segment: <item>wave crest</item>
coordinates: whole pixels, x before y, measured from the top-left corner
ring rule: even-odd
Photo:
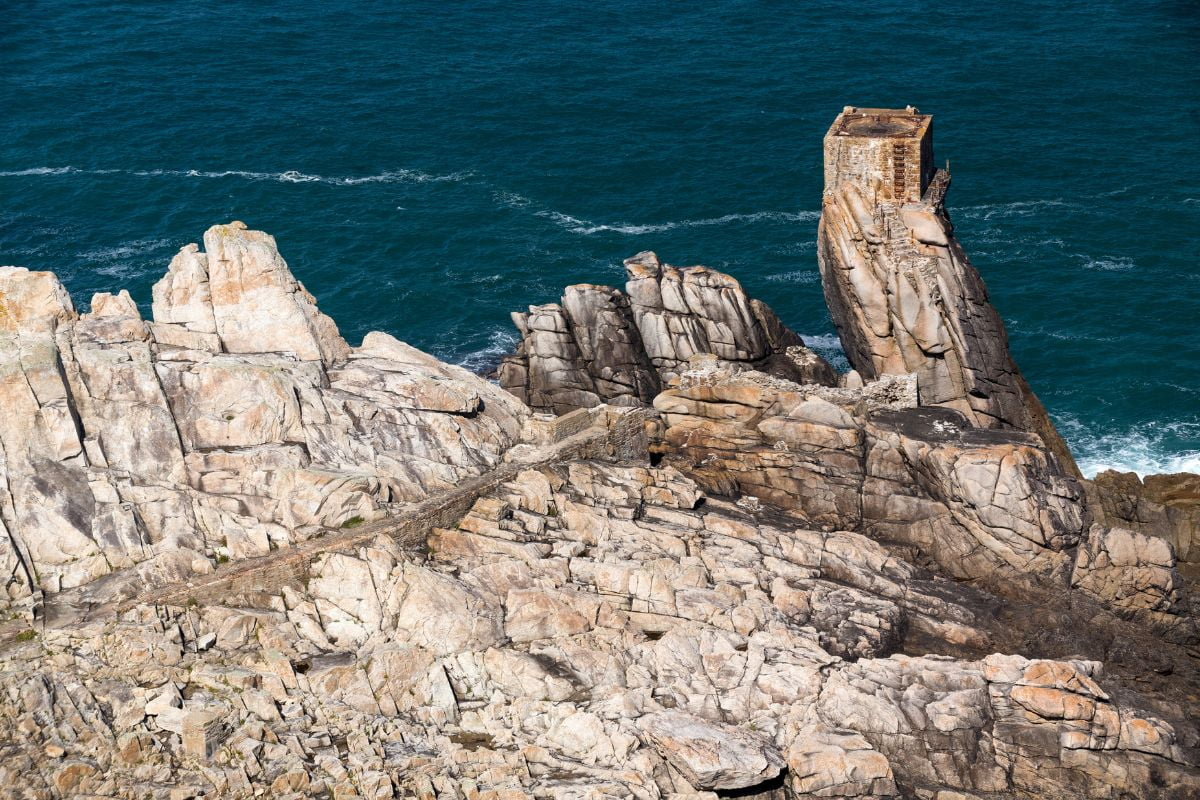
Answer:
[[[764,211],[748,213],[736,213],[710,218],[674,221],[662,223],[632,224],[628,223],[610,224],[596,223],[576,218],[558,211],[546,210],[535,212],[537,216],[549,218],[570,232],[585,235],[608,232],[630,235],[638,235],[661,232],[682,228],[717,226],[735,223],[753,223],[765,221],[784,221],[789,222],[812,221],[818,219],[820,212],[814,211],[789,212],[779,211]]]
[[[66,166],[62,167],[40,167],[0,172],[0,177],[55,176],[80,174],[91,175],[123,174],[141,177],[175,177],[216,179],[225,178],[237,178],[253,181],[273,181],[285,183],[318,183],[330,185],[350,186],[373,183],[415,183],[461,181],[473,176],[471,172],[457,172],[444,175],[437,175],[409,169],[394,170],[372,175],[360,176],[325,176],[292,170],[280,172],[264,172],[241,170],[224,170],[216,171],[189,169],[185,170],[159,169],[145,170],[89,169]]]
[[[1200,473],[1200,420],[1153,421],[1122,431],[1097,433],[1072,416],[1068,415],[1057,421],[1059,429],[1070,445],[1080,470],[1088,479],[1103,471],[1133,472],[1144,478],[1146,475],[1183,472]]]

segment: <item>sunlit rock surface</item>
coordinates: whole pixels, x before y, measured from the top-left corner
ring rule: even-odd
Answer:
[[[326,528],[382,516],[388,505],[421,498],[495,466],[518,437],[529,411],[508,394],[460,368],[446,365],[382,333],[369,334],[359,348],[350,348],[289,271],[270,236],[235,223],[208,230],[203,253],[193,244],[182,249],[154,290],[154,321],[145,322],[127,293],[95,296],[89,313],[78,315],[55,275],[8,267],[0,269],[0,487],[0,559],[6,600],[20,604],[39,591],[58,592],[125,569],[130,585],[206,571],[219,559],[262,555]]]

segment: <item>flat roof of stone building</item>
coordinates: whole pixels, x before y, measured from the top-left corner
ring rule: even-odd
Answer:
[[[869,138],[920,139],[925,135],[931,123],[932,115],[921,113],[914,108],[895,109],[847,107],[834,121],[826,136]]]

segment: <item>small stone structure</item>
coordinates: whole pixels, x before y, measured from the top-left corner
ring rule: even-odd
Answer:
[[[825,192],[829,193],[847,182],[867,186],[878,183],[879,198],[903,202],[919,202],[934,176],[932,141],[932,116],[920,113],[911,106],[901,109],[865,108],[847,106],[832,124],[824,140]]]
[[[182,743],[184,751],[191,757],[204,760],[211,758],[231,732],[226,720],[226,715],[214,710],[204,709],[185,712],[182,724]]]

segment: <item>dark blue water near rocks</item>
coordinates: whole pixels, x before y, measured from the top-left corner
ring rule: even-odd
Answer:
[[[370,329],[383,329],[444,358],[480,367],[513,343],[508,311],[555,298],[566,283],[622,281],[621,259],[646,248],[677,264],[702,263],[731,272],[825,354],[837,354],[816,271],[814,242],[821,187],[821,137],[842,105],[914,105],[935,115],[937,156],[951,159],[954,182],[949,201],[959,233],[1008,325],[1014,355],[1089,471],[1108,464],[1148,471],[1200,468],[1200,162],[1198,158],[1200,13],[1193,2],[995,3],[814,2],[642,3],[411,2],[403,4],[194,2],[91,4],[8,0],[0,30],[0,262],[57,271],[84,309],[92,293],[128,288],[142,304],[174,252],[213,223],[237,219],[275,234],[290,265],[353,342]]]

